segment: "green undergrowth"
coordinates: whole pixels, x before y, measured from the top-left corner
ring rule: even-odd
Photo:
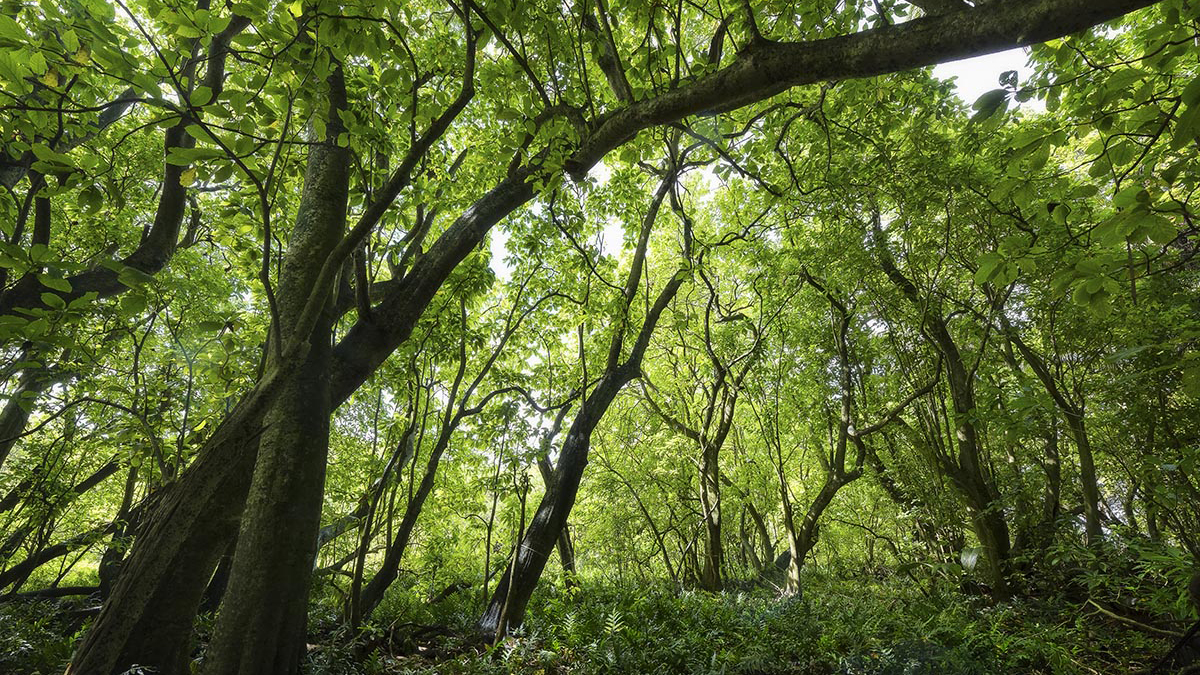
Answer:
[[[0,602],[0,675],[46,675],[62,673],[70,656],[73,641],[82,622],[75,620],[71,613],[76,604],[66,605],[53,601],[41,601]]]
[[[916,589],[906,578],[837,578],[810,574],[803,599],[781,598],[762,589],[714,594],[628,586],[598,585],[548,589],[536,597],[522,630],[491,649],[474,641],[470,620],[477,615],[477,599],[463,596],[431,610],[394,600],[389,609],[405,608],[405,616],[373,625],[375,640],[364,658],[351,658],[349,647],[320,649],[310,656],[310,673],[438,673],[601,674],[608,673],[960,675],[1007,673],[1123,673],[1147,667],[1167,646],[1061,597],[1020,599],[998,605],[948,589]],[[417,632],[430,630],[438,624],[436,636],[423,640]]]
[[[328,588],[315,589],[306,672],[310,675],[465,674],[584,675],[616,673],[878,675],[944,675],[1132,673],[1150,667],[1170,644],[1106,616],[1089,598],[1113,608],[1119,602],[1127,615],[1177,619],[1170,627],[1181,631],[1192,618],[1191,610],[1171,612],[1178,604],[1175,580],[1166,573],[1178,566],[1167,560],[1156,571],[1143,555],[1141,564],[1121,574],[1064,574],[1057,584],[1044,583],[1011,602],[994,604],[982,596],[963,594],[949,579],[920,581],[886,572],[878,576],[808,573],[803,598],[785,598],[752,584],[719,594],[584,580],[578,588],[547,584],[536,594],[523,628],[496,646],[483,644],[473,626],[482,602],[477,591],[461,591],[438,603],[428,604],[429,589],[394,588],[363,632],[354,638],[339,624],[337,595]],[[87,602],[0,602],[0,674],[60,673],[85,622],[69,617]],[[206,617],[199,627],[195,666],[200,664],[212,617]]]

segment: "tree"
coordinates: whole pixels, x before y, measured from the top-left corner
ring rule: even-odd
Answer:
[[[1031,0],[1019,3],[920,3],[924,18],[861,30],[866,17],[856,4],[827,17],[815,8],[789,23],[774,6],[749,7],[728,18],[715,5],[641,14],[662,50],[637,48],[634,25],[596,3],[563,17],[547,8],[496,6],[341,7],[320,3],[177,7],[122,5],[120,20],[107,2],[82,2],[49,9],[22,8],[17,21],[4,23],[6,111],[19,113],[4,122],[7,164],[5,283],[0,300],[5,340],[67,347],[71,322],[87,322],[113,305],[103,299],[161,286],[183,243],[203,242],[248,287],[246,305],[261,317],[262,369],[231,377],[242,403],[220,416],[178,478],[154,493],[113,593],[75,658],[77,672],[115,672],[135,663],[180,672],[191,624],[212,569],[237,534],[230,584],[207,669],[213,672],[289,672],[295,669],[304,631],[304,607],[320,515],[331,416],[412,333],[432,301],[498,222],[566,193],[564,175],[581,182],[600,161],[636,162],[644,151],[647,128],[762,113],[766,100],[801,85],[881,75],[970,55],[1051,40],[1152,4],[1149,0]],[[554,541],[566,518],[587,456],[587,435],[624,384],[637,374],[640,354],[623,358],[619,339],[603,377],[583,404],[556,473],[558,506],[530,525],[529,541]],[[73,217],[94,212],[110,206],[120,234],[78,249],[70,245]],[[508,621],[518,620],[542,567],[519,562],[512,568],[520,586]],[[160,164],[161,180],[137,182],[127,196],[118,177],[124,165]],[[288,598],[271,617],[254,609],[275,596]],[[182,436],[200,432],[187,418]]]
[[[725,559],[722,538],[721,472],[720,453],[733,427],[738,399],[746,379],[760,357],[763,334],[772,319],[772,308],[766,307],[756,278],[750,281],[751,304],[735,305],[730,300],[722,301],[717,287],[720,282],[702,269],[697,271],[707,291],[702,319],[698,321],[686,310],[680,312],[688,323],[699,323],[703,331],[699,338],[706,362],[695,364],[685,337],[681,334],[680,354],[673,354],[669,346],[655,360],[665,360],[677,371],[688,372],[690,376],[669,397],[669,403],[659,404],[650,392],[651,387],[662,395],[662,390],[651,384],[642,391],[647,404],[672,430],[693,442],[699,449],[699,488],[704,552],[698,585],[705,590],[716,591],[722,590]],[[727,291],[731,297],[740,298],[743,294],[736,284]],[[740,310],[755,310],[756,320],[745,316]],[[736,335],[744,325],[748,337],[743,340]]]

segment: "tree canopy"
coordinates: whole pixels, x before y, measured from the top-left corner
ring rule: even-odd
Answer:
[[[798,672],[804,622],[835,615],[832,580],[871,578],[938,607],[977,593],[996,614],[1083,606],[1097,620],[1145,635],[1143,647],[1079,669],[1151,667],[1193,616],[1185,588],[1200,559],[1200,314],[1196,196],[1200,181],[1200,6],[1193,0],[678,0],[343,2],[5,1],[0,24],[0,623],[47,598],[90,597],[82,606],[51,602],[59,648],[38,667],[77,674],[331,672],[340,649],[356,672],[387,672],[403,626],[445,605],[460,613],[437,624],[493,655],[539,644],[561,669],[694,672],[706,667]],[[740,613],[766,625],[773,657],[699,642],[700,662],[618,648],[656,612],[720,610],[737,589],[752,593]],[[997,72],[996,88],[965,105],[931,65],[1025,47],[1030,74]],[[636,597],[603,617],[588,648],[610,660],[573,662],[574,597],[585,614],[603,587]],[[991,668],[1073,672],[1066,647],[1044,663],[995,662]],[[801,601],[804,620],[772,622]]]

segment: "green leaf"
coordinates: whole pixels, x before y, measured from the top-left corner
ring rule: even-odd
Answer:
[[[15,43],[23,43],[28,37],[24,29],[10,16],[7,14],[0,14],[0,39]]]
[[[1094,236],[1103,246],[1114,246],[1123,243],[1127,235],[1126,222],[1128,219],[1128,214],[1124,213],[1118,213],[1113,216],[1100,223],[1094,230]]]
[[[985,93],[978,98],[973,105],[973,109],[977,111],[970,121],[974,122],[981,122],[1006,109],[1008,102],[1008,91],[1004,89],[994,89]]]
[[[1112,313],[1111,295],[1107,290],[1103,290],[1091,295],[1088,301],[1089,310],[1096,316],[1103,319]]]
[[[139,315],[147,306],[147,301],[145,297],[138,293],[128,293],[121,298],[119,310],[121,314],[126,317],[133,317]]]
[[[98,296],[98,293],[94,291],[90,291],[73,300],[68,304],[68,308],[72,310],[80,310],[95,302]]]
[[[48,68],[47,61],[40,51],[33,52],[27,57],[26,62],[31,70],[36,75],[40,75],[46,72]]]
[[[1191,82],[1184,88],[1181,97],[1183,103],[1188,106],[1195,106],[1200,103],[1200,78],[1193,78]]]
[[[1177,117],[1177,121],[1170,145],[1171,149],[1176,151],[1181,149],[1200,135],[1200,103],[1194,103],[1189,105],[1185,111]]]
[[[1128,208],[1134,206],[1138,203],[1147,204],[1151,201],[1148,192],[1141,185],[1135,184],[1121,190],[1114,195],[1113,200],[1113,204],[1120,208]]]
[[[207,86],[202,85],[195,88],[190,97],[190,102],[192,105],[197,107],[206,105],[212,101],[213,97],[213,90]]]
[[[1051,212],[1051,216],[1053,221],[1060,226],[1065,226],[1071,210],[1066,204],[1056,204]]]
[[[141,271],[131,267],[124,267],[118,275],[118,281],[123,284],[131,288],[139,288],[153,282],[153,277]]]
[[[76,53],[79,49],[79,41],[76,32],[72,29],[68,29],[60,35],[63,45],[69,53]]]
[[[172,146],[165,161],[169,164],[177,166],[187,166],[195,162],[200,161],[217,158],[224,157],[224,153],[220,150],[215,148],[196,148],[186,149]]]
[[[1089,184],[1085,184],[1072,189],[1069,195],[1072,199],[1080,200],[1089,198],[1097,194],[1099,190],[1095,185]]]
[[[981,284],[991,281],[996,275],[999,268],[1003,266],[1004,262],[1004,258],[998,253],[994,252],[989,252],[980,257],[978,264],[978,269],[975,275],[975,279],[976,283]]]
[[[1072,301],[1077,305],[1087,305],[1090,301],[1090,294],[1086,289],[1086,284],[1079,284],[1074,289],[1072,293]]]
[[[56,151],[41,143],[34,143],[30,148],[38,160],[57,167],[69,168],[73,167],[73,162],[70,156]]]
[[[1029,146],[1036,142],[1041,141],[1045,136],[1044,132],[1040,129],[1030,127],[1018,131],[1013,138],[1011,145],[1014,149],[1020,150]]]
[[[73,290],[70,282],[65,279],[47,274],[38,274],[37,277],[43,286],[58,291],[65,293],[69,293]]]
[[[1182,378],[1182,383],[1185,393],[1194,398],[1200,398],[1200,361],[1193,361],[1184,368]]]
[[[102,191],[92,184],[80,191],[77,197],[77,202],[89,215],[97,212],[103,204],[104,198]]]
[[[50,249],[44,244],[39,243],[32,246],[29,251],[29,259],[36,263],[44,262],[50,258]]]
[[[1144,230],[1149,239],[1155,243],[1161,245],[1165,245],[1174,240],[1177,235],[1177,230],[1174,224],[1166,217],[1156,214],[1148,214],[1139,220],[1139,228]]]
[[[62,310],[66,308],[66,302],[59,295],[52,293],[42,293],[40,297],[44,304],[56,310]]]
[[[1136,68],[1128,67],[1113,71],[1109,76],[1105,83],[1105,87],[1114,91],[1127,89],[1134,83],[1145,77],[1146,73]]]

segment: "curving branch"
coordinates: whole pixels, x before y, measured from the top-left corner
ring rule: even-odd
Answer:
[[[1033,44],[1076,32],[1153,4],[1157,0],[1032,0],[1020,3],[991,3],[951,14],[917,19],[901,24],[818,41],[791,43],[763,41],[741,52],[728,66],[659,95],[628,104],[599,117],[564,165],[573,178],[580,179],[608,153],[633,139],[641,130],[675,122],[689,115],[730,110],[769,98],[794,86],[836,80],[876,76]],[[534,183],[548,174],[540,155],[515,169],[463,213],[414,265],[408,275],[374,309],[375,322],[358,321],[335,348],[334,401],[344,401],[407,338],[434,294],[456,265],[482,242],[492,227],[536,196]]]

